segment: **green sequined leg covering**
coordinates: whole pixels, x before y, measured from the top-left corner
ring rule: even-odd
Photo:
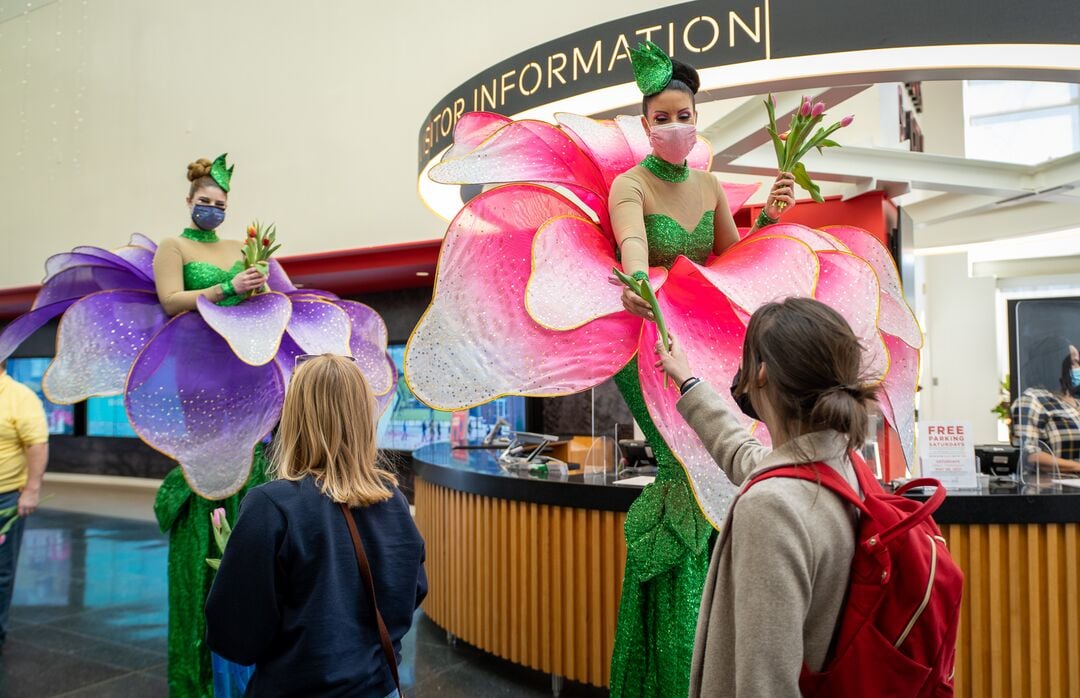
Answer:
[[[683,469],[663,440],[648,414],[641,391],[636,359],[615,376],[616,384],[653,449],[659,466],[656,481],[645,488],[629,510],[624,529],[628,551],[611,668],[611,695],[616,698],[687,695],[694,640],[700,603],[709,565],[713,529],[701,513]]]
[[[267,481],[267,461],[261,443],[256,449],[248,482],[240,493],[223,500],[207,500],[192,492],[179,467],[172,470],[164,480],[157,494],[154,508],[161,531],[169,533],[168,579],[169,583],[168,682],[172,698],[213,698],[212,671],[210,652],[204,641],[206,629],[203,608],[213,580],[213,572],[204,559],[218,557],[218,551],[212,541],[210,514],[216,508],[225,507],[229,521],[235,523],[240,501],[250,488]]]

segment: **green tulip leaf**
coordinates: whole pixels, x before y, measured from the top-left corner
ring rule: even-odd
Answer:
[[[812,181],[807,172],[804,164],[800,162],[793,167],[792,172],[797,183],[810,194],[814,201],[821,203],[825,201],[820,192],[820,188]]]
[[[782,167],[784,160],[784,150],[785,152],[784,142],[779,137],[775,130],[775,128],[770,126],[767,129],[774,147],[774,149],[777,159],[778,167]]]

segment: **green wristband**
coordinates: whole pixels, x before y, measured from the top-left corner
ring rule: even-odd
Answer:
[[[219,285],[225,299],[233,297],[237,295],[230,280],[223,281]]]
[[[645,271],[635,271],[631,276],[635,279],[641,281],[648,281],[649,279],[648,273]]]
[[[763,207],[756,220],[757,227],[760,228],[777,223],[779,219],[774,219],[769,216]]]

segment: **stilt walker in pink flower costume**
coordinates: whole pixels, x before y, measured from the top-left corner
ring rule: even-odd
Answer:
[[[563,395],[588,390],[613,376],[658,457],[658,475],[629,510],[625,530],[628,553],[611,672],[612,696],[686,695],[700,598],[709,563],[710,541],[736,491],[677,412],[678,386],[668,385],[652,364],[658,335],[647,304],[612,280],[612,267],[650,282],[669,330],[678,336],[701,375],[715,384],[730,383],[738,367],[748,317],[762,304],[792,296],[818,298],[840,311],[864,341],[867,380],[883,382],[882,412],[899,431],[910,456],[915,378],[921,334],[901,295],[896,269],[887,251],[865,231],[843,228],[819,231],[774,220],[793,203],[793,179],[782,172],[772,187],[763,216],[742,240],[731,216],[758,187],[722,184],[709,173],[709,145],[696,137],[694,98],[698,82],[694,69],[673,62],[652,43],[632,52],[635,77],[643,92],[645,116],[602,121],[562,113],[554,125],[478,113],[465,115],[456,126],[454,145],[430,174],[435,181],[451,184],[500,184],[469,201],[449,226],[442,249],[432,304],[415,330],[406,353],[405,375],[417,397],[438,409],[460,409],[506,395]],[[761,424],[756,432],[764,442],[769,438]]]
[[[224,221],[232,172],[223,155],[212,162],[202,159],[189,165],[191,226],[159,246],[142,235],[134,234],[129,245],[112,251],[86,245],[48,259],[45,279],[31,311],[12,322],[0,336],[0,359],[8,357],[30,334],[60,315],[56,355],[44,376],[43,388],[51,401],[68,405],[95,396],[124,395],[127,415],[143,442],[179,462],[160,487],[154,509],[162,530],[169,532],[169,692],[176,696],[213,696],[211,655],[203,640],[205,633],[203,609],[214,571],[204,561],[219,554],[212,544],[210,512],[220,506],[233,521],[244,492],[267,479],[263,442],[277,423],[297,355],[329,353],[354,356],[385,409],[394,391],[397,376],[387,352],[387,332],[382,320],[370,307],[317,290],[298,290],[273,258],[261,268],[245,268],[240,241],[219,239],[216,230]]]

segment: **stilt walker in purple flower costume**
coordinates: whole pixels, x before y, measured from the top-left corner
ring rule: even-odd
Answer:
[[[52,402],[73,403],[95,396],[124,394],[128,418],[143,442],[179,462],[160,487],[154,509],[162,530],[169,532],[169,685],[172,696],[213,696],[211,655],[204,643],[203,605],[213,576],[204,559],[218,556],[212,545],[210,512],[222,506],[233,521],[244,492],[267,479],[263,443],[278,421],[285,392],[297,355],[329,353],[354,356],[385,408],[395,388],[396,373],[388,356],[386,327],[369,307],[318,290],[297,290],[275,259],[247,269],[240,241],[219,239],[216,231],[224,221],[232,172],[223,155],[214,161],[200,160],[188,166],[191,227],[158,245],[136,233],[127,246],[112,251],[86,246],[48,259],[45,280],[31,311],[12,322],[0,336],[0,358],[9,356],[24,339],[55,317],[60,316],[56,355],[43,378],[43,389]]]

